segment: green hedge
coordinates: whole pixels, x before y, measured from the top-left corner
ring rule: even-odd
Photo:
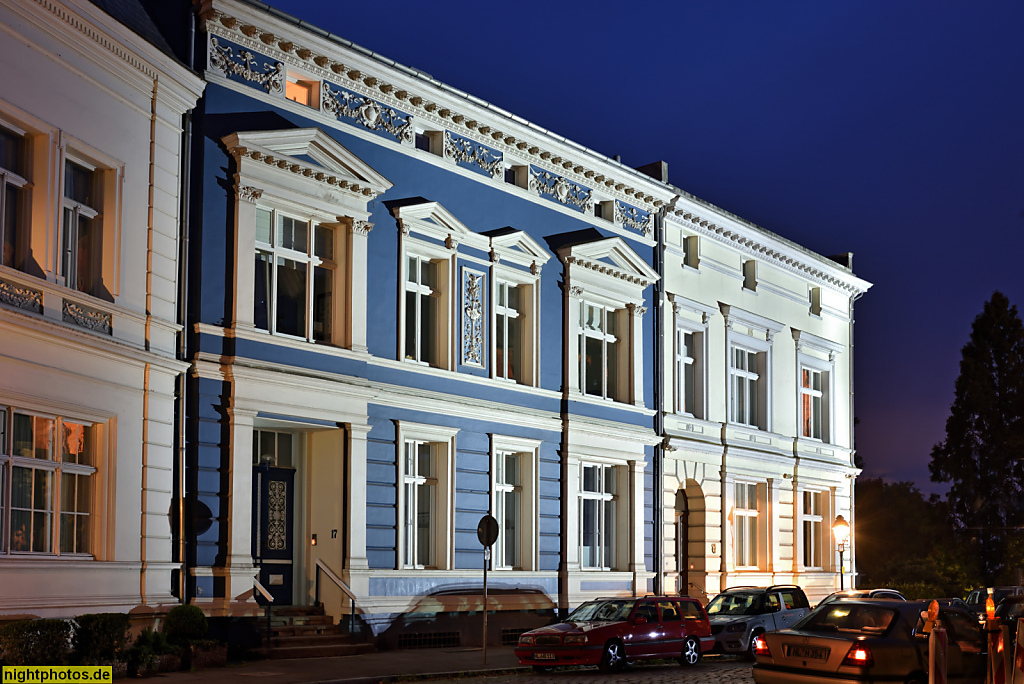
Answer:
[[[163,633],[171,644],[184,645],[193,641],[205,639],[208,632],[208,625],[206,616],[199,607],[192,605],[178,605],[168,611],[163,622]]]
[[[65,665],[69,662],[72,627],[69,622],[61,619],[38,619],[36,620],[20,620],[7,623],[0,627],[0,659],[7,665]]]
[[[87,665],[98,664],[111,664],[116,661],[124,659],[124,652],[130,640],[130,619],[126,613],[81,614],[74,620],[77,624],[73,639],[74,660],[78,663]]]

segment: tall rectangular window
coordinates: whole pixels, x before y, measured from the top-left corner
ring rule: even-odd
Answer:
[[[823,439],[823,378],[825,374],[819,371],[805,367],[801,371],[801,386],[800,391],[802,436],[815,439]]]
[[[282,214],[276,210],[259,207],[256,211],[255,241],[254,322],[256,327],[272,333],[321,342],[332,342],[333,300],[334,282],[336,274],[334,232],[332,228]]]
[[[404,568],[425,568],[434,566],[434,530],[436,514],[437,478],[436,447],[433,443],[409,440],[405,444],[403,485],[404,491],[404,519],[403,524]]]
[[[579,326],[580,330],[579,349],[581,386],[585,394],[611,399],[618,399],[619,360],[620,348],[618,332],[618,312],[610,308],[581,301]]]
[[[496,569],[512,569],[521,566],[520,553],[523,505],[523,486],[522,457],[519,453],[498,452],[495,456],[495,514],[499,527],[499,536],[494,548],[493,564]]]
[[[730,349],[730,366],[729,370],[731,390],[730,415],[730,421],[756,427],[759,423],[758,403],[759,393],[758,353],[739,347],[735,346]]]
[[[439,289],[437,264],[429,259],[410,254],[407,258],[405,290],[405,359],[438,367],[440,361],[438,357],[439,343]]]
[[[682,329],[677,329],[677,345],[676,352],[677,374],[677,411],[694,416],[698,416],[698,401],[701,397],[699,383],[701,378],[698,372],[698,356],[703,350],[699,348],[700,340],[700,334]]]
[[[91,516],[93,512],[93,477],[96,472],[95,441],[92,426],[59,417],[47,417],[29,414],[10,407],[0,407],[0,483],[10,483],[10,497],[0,496],[0,520],[9,521],[0,537],[0,553],[86,554],[91,552]]]
[[[591,569],[612,569],[614,558],[615,505],[616,501],[615,472],[614,466],[583,464],[579,498],[580,542],[580,560],[582,568]]]
[[[822,568],[821,541],[823,518],[822,513],[822,492],[803,491],[801,498],[802,553],[802,560],[804,568]]]
[[[100,175],[96,170],[69,159],[65,161],[61,257],[60,265],[65,284],[69,287],[94,296],[110,299],[110,295],[103,287],[103,251],[102,222],[100,218]]]
[[[758,527],[757,484],[736,483],[735,488],[734,522],[735,540],[734,538],[735,563],[737,567],[758,567]]]
[[[497,285],[497,301],[495,307],[495,327],[496,369],[498,377],[523,382],[523,329],[521,315],[521,304],[523,287],[512,283],[499,281]]]
[[[25,231],[27,230],[27,186],[25,157],[26,153],[26,145],[24,137],[0,125],[0,264],[23,270],[25,254],[28,247]]]

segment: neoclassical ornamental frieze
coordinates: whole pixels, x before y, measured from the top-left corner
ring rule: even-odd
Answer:
[[[483,290],[484,275],[467,269],[463,269],[463,298],[462,308],[463,312],[462,345],[463,364],[483,366],[484,331]]]
[[[654,230],[653,222],[654,218],[653,213],[643,211],[631,206],[615,200],[614,205],[615,221],[625,226],[641,232],[644,236],[649,238],[653,236]]]
[[[309,178],[339,190],[343,190],[372,199],[378,195],[377,191],[358,182],[338,177],[322,169],[308,165],[282,155],[274,154],[255,149],[251,149],[243,145],[238,145],[227,150],[237,160],[247,158]],[[245,186],[239,188],[239,198],[248,201],[254,202],[262,196],[262,190]],[[252,191],[249,196],[245,194],[248,190]]]
[[[454,135],[447,128],[444,132],[444,157],[459,162],[477,166],[493,178],[497,178],[503,174],[503,157],[488,147],[463,137]]]
[[[112,316],[108,313],[93,310],[65,299],[63,302],[62,321],[72,323],[80,327],[109,335],[112,334]]]
[[[530,190],[542,194],[547,194],[563,204],[576,206],[583,212],[588,213],[593,211],[593,202],[592,191],[570,181],[565,178],[538,168],[531,166],[530,171],[529,186]]]
[[[643,277],[629,273],[603,261],[593,260],[575,256],[568,256],[563,260],[568,267],[574,265],[583,269],[587,269],[631,283],[646,287],[650,281]]]
[[[385,106],[370,98],[342,89],[333,89],[327,81],[322,81],[322,106],[324,111],[338,118],[343,117],[352,119],[368,129],[389,134],[401,142],[411,142],[414,134],[409,116],[392,108]]]
[[[200,14],[208,33],[233,42],[252,53],[273,53],[275,59],[298,67],[327,81],[352,90],[377,102],[381,107],[390,106],[405,110],[446,130],[450,127],[468,138],[486,142],[501,153],[509,152],[549,168],[552,175],[570,174],[583,182],[602,188],[602,193],[640,203],[653,211],[667,202],[638,186],[630,173],[619,177],[600,173],[577,160],[564,158],[530,140],[526,140],[477,120],[474,116],[445,105],[366,73],[360,69],[295,43],[292,36],[282,36],[245,22],[207,6]]]
[[[224,75],[233,74],[246,80],[259,84],[269,93],[282,93],[284,86],[284,67],[281,62],[263,63],[261,70],[257,64],[254,53],[242,48],[238,49],[238,61],[235,60],[233,46],[221,45],[216,36],[211,36],[210,45],[209,62],[212,68],[220,72]]]
[[[38,291],[12,283],[6,281],[0,280],[0,302],[9,305],[35,313],[42,313],[42,292]]]

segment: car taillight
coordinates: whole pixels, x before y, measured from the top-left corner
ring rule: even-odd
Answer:
[[[841,664],[844,666],[868,667],[874,665],[873,657],[870,651],[866,646],[855,644],[851,648]]]
[[[772,657],[766,641],[763,635],[757,635],[754,639],[754,654],[758,656]]]
[[[534,636],[525,634],[519,636],[519,644],[526,645],[534,645]]]

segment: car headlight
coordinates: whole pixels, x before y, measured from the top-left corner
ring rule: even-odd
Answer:
[[[587,636],[584,634],[566,634],[563,640],[563,644],[587,644]]]
[[[519,636],[519,644],[524,645],[534,645],[534,636],[525,634]]]
[[[725,630],[726,632],[737,633],[741,633],[746,631],[747,626],[745,622],[741,622],[737,623],[733,623],[727,626]]]

